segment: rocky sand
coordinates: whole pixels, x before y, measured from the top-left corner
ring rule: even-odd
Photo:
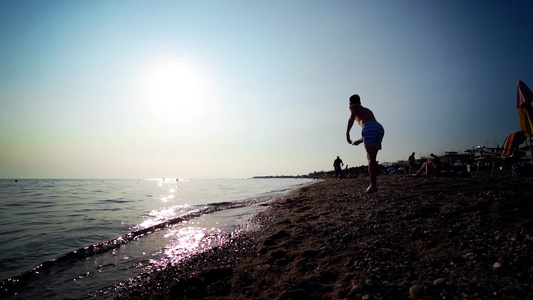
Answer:
[[[368,177],[339,180],[326,180],[302,189],[272,204],[268,210],[257,217],[262,229],[252,235],[236,239],[233,243],[199,255],[183,264],[132,279],[118,294],[118,299],[467,299],[533,299],[533,182],[533,178],[454,178],[414,178],[402,175],[378,176],[379,193],[365,195]]]

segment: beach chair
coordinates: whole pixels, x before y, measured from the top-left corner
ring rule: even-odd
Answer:
[[[496,165],[500,165],[500,172],[504,165],[511,166],[521,160],[521,154],[519,150],[519,145],[525,141],[525,134],[521,131],[517,131],[517,132],[509,134],[504,141],[502,145],[502,148],[498,149],[494,152],[488,153],[475,158],[477,165],[476,173],[475,178],[477,178],[478,173],[479,169],[479,165],[481,162],[488,163],[492,165],[491,176],[492,179]]]

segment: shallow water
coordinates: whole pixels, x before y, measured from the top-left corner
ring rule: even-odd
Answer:
[[[264,209],[263,204],[277,197],[284,196],[289,190],[313,182],[309,180],[290,179],[213,179],[182,181],[153,179],[155,180],[17,180],[0,180],[0,278],[11,281],[2,281],[2,288],[12,290],[11,282],[19,280],[29,284],[13,298],[22,299],[43,298],[60,299],[110,296],[115,285],[136,275],[178,262],[195,253],[226,242],[243,231],[255,230],[257,226],[249,221],[254,214]]]

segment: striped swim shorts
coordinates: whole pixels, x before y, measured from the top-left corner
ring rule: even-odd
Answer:
[[[384,134],[384,130],[381,124],[373,121],[374,122],[369,122],[365,123],[363,128],[362,131],[362,135],[363,141],[365,146],[370,145],[376,145],[378,149],[382,149],[382,145],[381,145]]]

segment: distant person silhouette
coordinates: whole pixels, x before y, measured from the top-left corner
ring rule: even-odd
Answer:
[[[368,193],[373,193],[378,191],[376,179],[377,179],[377,154],[380,149],[382,149],[381,145],[384,134],[384,130],[381,124],[376,119],[372,111],[367,108],[362,106],[359,95],[355,94],[349,98],[350,106],[349,105],[350,115],[347,126],[346,135],[347,142],[356,146],[364,142],[365,147],[367,154],[368,166],[368,170],[370,178],[370,184],[366,191]],[[350,131],[355,121],[362,127],[362,138],[354,142],[353,143],[350,137]]]
[[[337,157],[334,161],[333,165],[335,170],[335,177],[336,181],[339,177],[340,180],[342,168],[340,167],[344,165],[342,160],[341,160],[339,156],[337,156]]]
[[[415,152],[412,152],[408,159],[409,169],[409,174],[412,174],[416,172],[415,169],[416,161],[415,156]]]

